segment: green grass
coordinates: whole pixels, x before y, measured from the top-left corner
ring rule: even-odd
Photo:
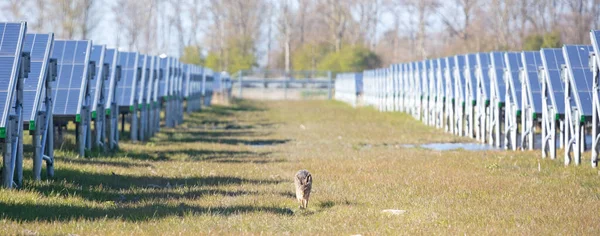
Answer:
[[[305,101],[301,102],[239,102],[229,107],[213,107],[186,117],[186,123],[175,129],[163,129],[150,142],[133,144],[128,142],[121,143],[121,151],[104,157],[76,158],[75,153],[64,148],[56,153],[56,178],[36,183],[27,178],[23,190],[0,190],[0,222],[2,234],[64,234],[99,235],[148,234],[155,235],[240,234],[333,234],[338,235],[361,234],[503,234],[599,234],[600,178],[598,170],[588,166],[564,167],[559,160],[541,160],[539,152],[484,151],[472,152],[459,150],[442,152],[416,148],[404,148],[402,144],[418,144],[434,142],[462,142],[470,140],[452,136],[426,126],[404,114],[379,113],[369,108],[354,109],[341,103],[324,101]],[[298,169],[309,169],[315,180],[308,210],[299,210],[294,197],[292,177]],[[403,215],[382,214],[383,209],[407,210]],[[30,178],[31,161],[26,159],[26,177]]]

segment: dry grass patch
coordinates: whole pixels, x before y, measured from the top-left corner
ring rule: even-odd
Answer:
[[[73,152],[64,151],[57,153],[56,178],[38,183],[27,180],[25,188],[18,190],[0,190],[0,218],[4,234],[91,234],[112,235],[133,234],[182,234],[195,235],[199,233],[226,234],[248,233],[282,234],[530,234],[599,234],[600,183],[598,170],[587,167],[563,167],[560,161],[540,160],[538,152],[470,151],[433,151],[420,148],[406,148],[403,144],[420,144],[434,142],[463,142],[471,140],[454,137],[424,125],[403,114],[379,113],[369,108],[354,109],[338,102],[309,101],[305,102],[240,102],[230,107],[213,107],[186,117],[186,123],[175,129],[164,129],[149,142],[135,144],[123,142],[121,151],[108,156],[91,158],[75,158]],[[298,169],[308,169],[315,178],[309,210],[299,210],[294,198],[292,177]],[[405,210],[405,214],[395,215],[381,213],[385,209]],[[31,170],[31,161],[27,160],[26,168]]]

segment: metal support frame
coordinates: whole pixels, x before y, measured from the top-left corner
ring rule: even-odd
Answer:
[[[573,158],[577,166],[581,162],[582,145],[582,141],[584,133],[584,128],[583,123],[580,122],[578,118],[582,115],[578,109],[574,108],[575,104],[574,98],[576,91],[572,90],[573,88],[569,81],[568,74],[566,65],[562,67],[562,73],[565,84],[565,108],[566,106],[565,115],[565,132],[564,130],[565,137],[564,141],[565,153],[564,164],[568,166]]]
[[[504,149],[516,151],[518,147],[517,137],[519,136],[519,119],[521,111],[521,105],[518,98],[521,94],[517,86],[521,86],[518,77],[520,73],[522,65],[521,55],[516,55],[520,53],[506,53],[505,56],[506,66],[504,74],[505,90],[504,126],[504,141],[503,145]]]
[[[465,73],[465,98],[466,102],[465,109],[465,136],[470,138],[474,138],[477,130],[476,118],[476,114],[477,104],[478,98],[476,94],[476,85],[477,87],[475,72],[476,74],[476,55],[471,54],[466,56],[466,65],[464,73]]]
[[[489,55],[481,53],[477,55],[477,66],[476,73],[477,83],[476,87],[477,95],[477,101],[480,101],[476,104],[475,117],[475,122],[474,126],[476,130],[476,139],[481,143],[486,143],[487,132],[489,129],[488,125],[489,127],[490,103],[488,91],[490,81],[487,78],[487,72],[489,68],[489,64],[485,64],[489,62]]]
[[[420,108],[421,120],[424,124],[428,124],[429,117],[428,106],[430,97],[428,84],[429,84],[428,76],[427,76],[429,68],[430,65],[429,65],[428,61],[422,61],[422,66],[419,71],[420,80],[421,84],[420,88],[422,92]]]
[[[29,53],[21,53],[18,68],[18,74],[16,80],[16,84],[13,97],[14,101],[14,110],[11,111],[12,114],[8,114],[8,119],[6,123],[5,132],[6,130],[4,141],[2,145],[3,149],[3,156],[2,183],[5,188],[21,187],[23,178],[23,123],[22,119],[23,101],[23,81],[28,75],[30,67]]]
[[[437,89],[437,74],[436,72],[439,66],[437,60],[427,60],[430,66],[427,72],[428,85],[429,93],[429,97],[427,107],[427,120],[426,124],[430,126],[435,127],[437,118],[436,113],[437,109],[436,108],[438,96],[436,89]]]
[[[464,136],[465,134],[464,129],[465,121],[465,108],[467,103],[465,98],[466,94],[466,80],[464,75],[465,65],[465,56],[461,55],[453,56],[454,66],[451,72],[454,77],[454,99],[453,103],[454,107],[454,127],[453,134],[460,136]]]
[[[557,143],[562,148],[565,143],[565,115],[564,111],[559,111],[558,103],[564,104],[564,100],[560,100],[554,96],[557,93],[564,93],[563,87],[564,79],[560,67],[562,65],[549,66],[556,64],[556,62],[548,62],[548,60],[555,60],[555,57],[560,57],[560,61],[564,61],[562,51],[561,49],[543,49],[540,51],[542,58],[543,67],[540,67],[538,75],[542,84],[542,157],[545,158],[549,155],[551,159],[556,159]],[[562,80],[559,88],[554,88],[550,77],[556,77]],[[559,133],[558,142],[556,136]]]
[[[436,128],[440,129],[444,128],[446,123],[444,114],[445,110],[446,99],[445,84],[446,80],[445,75],[445,71],[447,66],[446,62],[444,58],[441,58],[437,60],[438,69],[437,67],[436,72],[436,92],[435,117],[435,124]]]
[[[590,56],[590,68],[593,74],[593,82],[592,95],[593,99],[592,120],[592,131],[591,160],[591,164],[595,169],[598,165],[598,161],[600,152],[600,96],[600,43],[600,31],[591,31],[590,35],[594,52]]]
[[[455,120],[455,99],[454,95],[455,91],[454,87],[455,86],[455,78],[453,74],[453,70],[456,65],[453,57],[449,57],[444,59],[446,62],[446,67],[443,72],[444,77],[445,81],[445,93],[444,116],[444,130],[449,133],[454,134],[456,125]]]
[[[503,145],[503,134],[501,130],[505,125],[505,101],[506,89],[504,88],[504,76],[506,65],[504,55],[504,53],[496,52],[491,52],[490,57],[491,61],[490,66],[487,72],[490,79],[489,83],[490,91],[489,98],[490,102],[488,120],[487,137],[489,145],[499,148]]]

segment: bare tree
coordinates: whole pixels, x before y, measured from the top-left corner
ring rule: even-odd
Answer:
[[[291,54],[292,35],[293,29],[293,25],[295,25],[295,18],[294,13],[291,8],[292,8],[290,0],[282,0],[279,4],[279,8],[280,16],[279,23],[278,21],[279,31],[281,32],[284,50],[285,64],[285,71],[288,72],[290,71],[291,59],[290,60]]]

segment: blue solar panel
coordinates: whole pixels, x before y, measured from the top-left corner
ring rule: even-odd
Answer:
[[[161,61],[159,57],[155,57],[154,65],[156,69],[156,77],[154,83],[153,94],[152,101],[157,102],[159,97],[159,87],[160,83],[163,79],[164,75],[164,72],[161,67]]]
[[[46,107],[42,105],[43,103],[46,91],[46,86],[45,82],[47,77],[49,60],[54,38],[53,34],[27,34],[24,43],[23,52],[29,52],[31,57],[31,70],[28,77],[23,82],[23,121],[34,121],[38,111],[45,110]]]
[[[583,114],[588,116],[592,116],[592,102],[593,76],[589,66],[589,55],[593,50],[592,46],[586,45],[565,45],[563,48],[563,53],[566,60],[567,69],[571,77],[571,85],[575,85],[574,91],[576,91],[578,96]]]
[[[146,91],[146,87],[149,80],[149,74],[150,70],[148,66],[149,66],[150,62],[149,60],[150,58],[149,56],[140,54],[139,56],[138,54],[138,67],[140,68],[141,74],[138,81],[136,86],[137,94],[137,100],[139,104],[143,104],[147,101],[145,101]]]
[[[477,61],[477,55],[475,54],[469,54],[465,57],[466,59],[465,68],[465,78],[466,82],[471,84],[471,88],[468,92],[465,86],[465,96],[467,97],[471,96],[472,99],[475,100],[477,99],[476,90],[476,78],[475,73],[476,75]]]
[[[16,87],[17,78],[19,75],[19,69],[23,44],[27,28],[26,23],[0,23],[0,79],[0,104],[5,105],[0,111],[0,127],[6,127],[7,117],[12,106],[11,102],[13,101],[14,92]]]
[[[181,69],[181,65],[182,65],[178,60],[174,59],[174,76],[171,85],[171,94],[175,96],[179,95],[180,88],[182,77]]]
[[[156,74],[156,57],[154,56],[149,56],[148,58],[148,62],[149,62],[147,66],[149,73],[145,88],[146,88],[145,97],[146,102],[149,104],[153,101],[153,91],[155,86]]]
[[[115,89],[119,80],[117,72],[117,66],[119,52],[115,49],[106,49],[104,60],[104,63],[108,65],[109,70],[107,72],[109,76],[108,84],[104,86],[105,91],[104,94],[106,95],[105,102],[105,108],[110,109],[112,103],[116,101],[115,96]]]
[[[455,87],[455,91],[459,94],[455,94],[455,97],[458,98],[463,101],[466,99],[465,96],[466,85],[464,73],[463,72],[466,65],[465,56],[463,55],[455,55],[453,59],[455,66],[455,68],[453,72],[455,79],[455,83],[459,82],[459,86]]]
[[[90,57],[90,61],[94,62],[96,66],[96,71],[95,75],[91,79],[89,84],[90,92],[92,99],[92,105],[91,110],[92,112],[96,111],[97,106],[99,102],[103,102],[105,101],[100,101],[101,97],[101,93],[105,82],[104,80],[107,72],[104,65],[106,48],[105,46],[95,45],[92,49]]]
[[[437,75],[436,73],[439,66],[437,60],[433,59],[434,60],[428,60],[429,64],[429,68],[427,73],[429,85],[429,91],[431,96],[437,96],[438,94],[436,93],[437,81]]]
[[[519,78],[520,69],[523,65],[521,57],[521,53],[513,52],[505,53],[506,74],[505,78],[507,79],[506,82],[509,83],[512,88],[511,98],[513,102],[512,105],[516,106],[520,111],[521,108],[522,95],[521,97],[522,87]]]
[[[437,60],[438,68],[438,76],[437,92],[439,95],[440,96],[444,97],[446,96],[445,89],[446,91],[445,84],[445,78],[444,74],[446,69],[447,69],[446,59],[445,58],[441,58]]]
[[[504,76],[504,71],[506,67],[506,63],[504,59],[504,53],[498,52],[491,52],[490,55],[491,62],[490,63],[491,69],[488,73],[493,73],[493,78],[489,78],[495,80],[493,84],[489,84],[488,87],[495,86],[495,88],[498,92],[498,97],[500,102],[505,102],[505,95],[506,87],[503,76]],[[483,73],[487,73],[484,70]]]
[[[533,108],[536,113],[542,113],[542,87],[540,82],[538,73],[539,69],[543,64],[541,58],[541,54],[538,52],[522,52],[522,59],[524,70],[524,77],[525,81],[530,89],[531,94],[533,99]]]
[[[182,91],[184,97],[188,97],[190,94],[189,95],[189,90],[191,79],[192,75],[193,76],[191,71],[193,70],[190,65],[184,64],[183,66],[183,70],[182,70],[184,74],[183,76]]]
[[[81,113],[81,109],[84,104],[86,95],[86,86],[88,86],[88,69],[96,69],[94,68],[89,68],[89,57],[91,53],[91,42],[86,40],[55,40],[52,57],[58,59],[58,77],[52,88],[54,93],[54,101],[53,115],[76,115]]]
[[[490,80],[488,72],[491,65],[490,61],[490,57],[489,53],[478,53],[477,56],[477,64],[479,68],[479,75],[477,79],[478,79],[479,86],[482,86],[484,90],[483,90],[485,94],[484,95],[485,99],[489,99],[490,93]]]
[[[172,59],[168,57],[166,58],[161,58],[160,67],[163,71],[163,77],[161,81],[160,80],[159,93],[159,97],[166,97],[170,95],[169,88],[171,78],[172,70]]]
[[[118,84],[115,97],[119,106],[124,106],[128,107],[134,105],[136,88],[137,81],[141,75],[140,74],[140,68],[138,62],[139,57],[137,52],[119,52],[119,56],[118,63],[121,66],[122,76],[121,80]]]
[[[544,66],[544,70],[545,76],[548,82],[548,88],[552,93],[553,101],[558,114],[565,114],[564,93],[564,86],[561,79],[561,66],[565,64],[565,60],[563,56],[562,49],[541,49],[541,54],[542,62]]]
[[[419,68],[419,75],[420,77],[422,94],[426,97],[429,93],[429,89],[428,85],[429,83],[427,74],[429,70],[431,65],[428,60],[426,60],[422,62],[420,67]]]

